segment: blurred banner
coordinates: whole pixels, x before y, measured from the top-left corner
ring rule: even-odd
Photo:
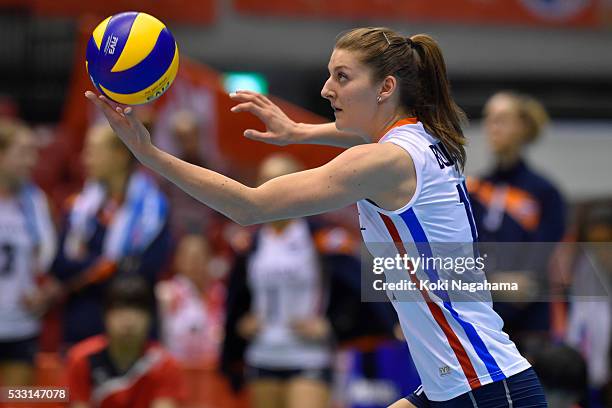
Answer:
[[[300,17],[307,16],[334,19],[363,18],[383,18],[393,20],[463,23],[523,25],[571,26],[595,27],[604,24],[600,17],[606,0],[414,0],[408,1],[386,0],[296,0],[292,1],[280,0],[234,0],[236,9],[245,13]]]
[[[164,21],[170,21],[192,23],[210,23],[216,18],[216,0],[157,0],[153,1],[129,0],[100,1],[96,2],[77,0],[0,0],[0,7],[20,9],[37,14],[59,16],[79,16],[87,14],[98,16],[108,16],[123,11],[132,10],[145,12],[155,16]]]

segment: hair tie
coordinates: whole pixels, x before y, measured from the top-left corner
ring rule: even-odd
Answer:
[[[382,33],[385,39],[389,46],[391,45],[391,43],[388,37],[384,31]]]

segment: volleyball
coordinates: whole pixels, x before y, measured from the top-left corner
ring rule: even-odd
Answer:
[[[178,47],[174,38],[166,26],[156,18],[148,14],[140,12],[124,12],[106,18],[94,30],[88,42],[86,53],[86,69],[91,80],[99,92],[117,103],[128,105],[137,105],[151,102],[163,94],[171,85],[177,74],[179,62]]]

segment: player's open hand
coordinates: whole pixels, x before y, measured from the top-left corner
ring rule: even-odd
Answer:
[[[244,339],[249,340],[253,338],[259,332],[261,328],[261,324],[258,318],[253,314],[249,313],[244,316],[238,321],[236,329],[238,334]]]
[[[230,94],[230,98],[239,103],[230,109],[233,112],[248,112],[256,116],[265,124],[266,128],[265,132],[258,131],[253,129],[248,129],[244,132],[244,136],[250,139],[281,146],[294,143],[293,137],[295,136],[296,123],[289,118],[282,110],[267,97],[258,93],[250,91],[239,91]]]
[[[112,104],[111,101],[102,95],[97,95],[90,91],[86,91],[85,95],[104,115],[112,128],[117,135],[140,161],[142,160],[153,147],[151,140],[150,134],[141,122],[135,118],[133,108],[129,107],[123,108]]]

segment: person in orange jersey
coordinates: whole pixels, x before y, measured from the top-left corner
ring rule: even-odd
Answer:
[[[468,178],[467,184],[471,199],[475,222],[482,242],[524,243],[519,245],[505,244],[496,275],[496,280],[517,282],[520,290],[510,298],[502,299],[494,306],[505,322],[507,330],[525,353],[530,354],[548,340],[551,321],[551,305],[545,302],[548,291],[548,261],[555,242],[562,240],[565,230],[565,203],[558,189],[544,176],[533,170],[525,160],[526,149],[540,137],[549,120],[547,113],[543,105],[531,96],[508,91],[495,93],[487,102],[484,109],[484,129],[489,146],[495,160],[494,168],[480,178]],[[533,242],[550,244],[524,244]]]

